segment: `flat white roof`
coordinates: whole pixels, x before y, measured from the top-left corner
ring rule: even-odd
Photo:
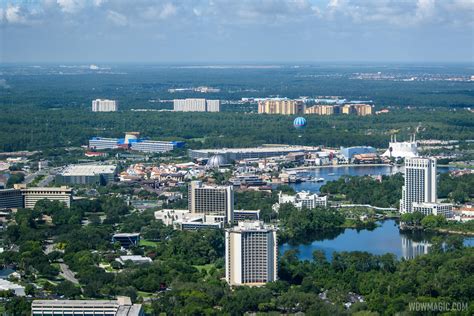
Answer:
[[[60,175],[67,176],[92,176],[100,174],[115,173],[117,166],[115,165],[105,165],[92,164],[88,165],[71,165],[66,167]]]
[[[241,153],[264,152],[282,152],[287,151],[291,152],[306,151],[317,151],[321,149],[319,147],[311,146],[293,146],[289,145],[287,146],[268,146],[248,148],[233,148],[211,149],[201,149],[193,150],[193,152],[210,153],[208,152],[225,154],[226,153]]]

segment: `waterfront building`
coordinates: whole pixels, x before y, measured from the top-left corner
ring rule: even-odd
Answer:
[[[191,181],[188,187],[188,208],[192,214],[199,214],[219,216],[222,222],[233,222],[234,200],[234,195],[233,186],[217,186],[205,185],[200,181]]]
[[[238,225],[226,230],[225,235],[225,262],[226,280],[230,286],[242,285],[255,286],[263,285],[268,282],[277,281],[277,265],[277,238],[276,229],[272,226],[266,225],[259,221],[241,221]]]
[[[143,316],[145,315],[141,304],[132,304],[130,297],[119,297],[115,300],[34,300],[31,305],[31,312],[32,316],[50,316],[54,315],[81,316],[91,315],[98,316]]]
[[[118,110],[118,102],[114,100],[102,99],[97,99],[92,101],[92,111],[95,112],[114,112]]]
[[[409,158],[405,159],[405,166],[404,185],[402,188],[402,197],[400,201],[400,213],[413,213],[413,203],[417,202],[420,203],[437,203],[437,189],[436,176],[437,166],[435,158],[427,158],[418,157],[414,158]]]
[[[78,185],[92,185],[96,184],[105,185],[110,182],[113,182],[115,178],[117,167],[116,165],[83,164],[85,165],[70,165],[66,167],[63,171],[56,175],[55,181],[59,184]]]
[[[313,209],[317,207],[327,207],[327,196],[320,196],[315,193],[311,194],[310,192],[306,191],[302,191],[292,195],[284,194],[280,191],[278,195],[279,197],[279,202],[273,205],[273,210],[278,211],[281,205],[286,203],[290,203],[297,208],[301,209],[304,207],[309,209]]]
[[[358,146],[356,147],[341,147],[340,152],[347,160],[351,160],[354,156],[355,155],[361,154],[376,153],[376,149],[370,146]]]
[[[202,98],[189,98],[185,99],[173,99],[173,107],[174,111],[187,112],[220,112],[220,100],[209,100]]]
[[[392,158],[412,158],[418,156],[417,143],[415,139],[415,136],[411,137],[409,141],[401,142],[397,142],[396,135],[392,135],[389,143],[389,147],[382,156]]]
[[[188,151],[189,155],[192,159],[209,158],[215,155],[220,155],[224,157],[226,161],[230,162],[233,161],[247,159],[257,159],[273,157],[285,156],[291,153],[317,153],[320,151],[320,147],[306,146],[279,145],[264,145],[260,147],[248,148],[234,148],[212,149],[204,149],[190,150]]]
[[[267,99],[258,102],[258,113],[263,114],[263,113],[270,114],[281,114],[286,115],[305,114],[305,105],[302,101],[283,99]]]
[[[425,215],[440,215],[445,217],[446,218],[451,218],[453,215],[453,206],[452,204],[444,203],[423,203],[413,202],[412,204],[413,212],[420,212]]]

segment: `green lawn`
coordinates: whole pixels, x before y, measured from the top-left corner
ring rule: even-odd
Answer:
[[[158,242],[146,240],[147,239],[141,239],[140,242],[140,246],[143,246],[156,247],[156,246],[158,243]]]

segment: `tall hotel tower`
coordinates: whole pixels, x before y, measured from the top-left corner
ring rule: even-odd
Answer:
[[[402,197],[400,201],[400,213],[413,213],[413,204],[424,203],[436,203],[437,199],[437,185],[436,180],[437,166],[435,158],[426,158],[417,157],[413,158],[406,158],[405,163],[405,170],[404,185],[402,189]]]
[[[276,231],[272,226],[268,226],[259,221],[242,221],[238,225],[226,230],[225,235],[225,260],[226,280],[229,285],[242,285],[257,286],[277,280],[277,238]]]
[[[233,186],[215,186],[205,185],[200,181],[191,181],[188,188],[188,206],[191,213],[208,215],[216,217],[220,221],[231,223],[233,221],[234,201],[234,195]]]

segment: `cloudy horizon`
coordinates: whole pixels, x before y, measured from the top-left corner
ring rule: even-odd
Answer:
[[[474,0],[422,0],[404,1],[382,0],[252,0],[232,1],[228,0],[166,1],[137,0],[133,1],[116,0],[1,0],[0,5],[0,58],[2,63],[17,62],[63,62],[114,63],[119,62],[152,63],[299,62],[474,62]]]

